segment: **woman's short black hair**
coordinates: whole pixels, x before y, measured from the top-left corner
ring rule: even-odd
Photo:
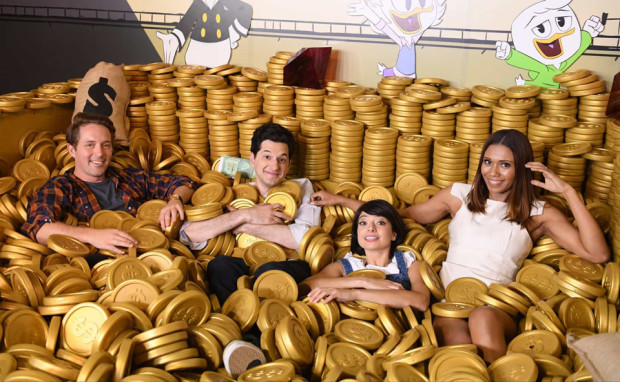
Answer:
[[[262,125],[254,131],[251,143],[251,152],[256,156],[260,150],[262,142],[268,140],[275,142],[287,144],[289,152],[288,154],[289,160],[293,157],[295,146],[295,140],[291,132],[281,125],[279,124],[270,122]]]
[[[396,233],[396,239],[392,241],[390,248],[390,258],[393,258],[397,246],[400,245],[406,236],[407,229],[398,212],[391,204],[384,200],[379,199],[365,202],[357,211],[354,216],[351,237],[351,252],[360,255],[365,255],[365,251],[359,244],[357,234],[357,229],[360,216],[363,212],[369,215],[385,217],[391,224],[393,233]]]

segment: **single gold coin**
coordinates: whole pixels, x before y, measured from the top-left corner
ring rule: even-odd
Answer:
[[[68,349],[80,355],[87,356],[91,354],[92,349],[92,345],[100,328],[109,317],[109,313],[103,306],[90,302],[79,304],[73,307],[63,318],[61,330],[61,336],[62,340]]]
[[[498,381],[509,381],[516,382],[520,381],[529,382],[536,382],[538,375],[538,369],[536,364],[530,356],[520,353],[515,353],[513,354],[509,354],[498,359],[489,366],[489,373],[492,379]]]
[[[468,318],[471,313],[475,308],[475,305],[471,304],[455,302],[440,302],[432,305],[432,313],[438,316],[444,317],[461,318]]]
[[[488,288],[485,283],[477,279],[469,277],[465,277],[456,279],[449,284],[445,293],[445,297],[448,302],[455,302],[471,304],[475,303],[475,292],[488,293]]]
[[[334,333],[339,341],[352,343],[358,345],[367,350],[377,350],[384,340],[384,336],[380,329],[368,322],[356,319],[346,319],[338,322],[334,329]]]
[[[65,256],[70,257],[88,256],[91,252],[91,248],[87,245],[74,238],[67,236],[58,234],[54,234],[49,236],[47,244],[49,248]]]
[[[254,283],[253,290],[259,298],[277,299],[289,304],[297,300],[298,294],[297,284],[291,276],[285,272],[277,270],[271,270],[261,274]]]
[[[201,291],[192,290],[184,292],[174,298],[162,312],[162,324],[165,324],[181,320],[186,321],[190,328],[201,324],[205,322],[211,313],[211,306],[209,298]]]
[[[340,342],[329,345],[326,356],[326,366],[331,369],[336,367],[340,367],[344,373],[350,376],[354,376],[361,370],[365,369],[366,363],[370,358],[370,354],[366,350],[359,346],[349,343]]]
[[[298,363],[305,366],[311,364],[314,354],[314,348],[313,341],[300,320],[287,314],[277,325],[275,333],[276,339],[276,343],[278,350],[285,358],[289,358]]]
[[[271,194],[265,199],[265,203],[274,204],[279,204],[283,206],[282,212],[288,216],[294,218],[297,212],[297,204],[294,197],[287,193],[283,192],[276,192]]]
[[[536,294],[536,296],[542,299],[547,299],[554,296],[558,293],[558,287],[551,277],[555,274],[555,270],[549,266],[541,264],[535,265],[528,265],[521,268],[516,277],[516,281],[530,289]]]
[[[260,302],[258,296],[252,291],[248,289],[236,290],[231,294],[222,307],[222,313],[231,318],[240,326],[241,330],[245,332],[251,328],[257,320],[260,306]]]

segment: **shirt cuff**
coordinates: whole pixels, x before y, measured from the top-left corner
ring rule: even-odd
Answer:
[[[310,226],[306,224],[302,224],[296,223],[288,226],[289,229],[294,238],[299,246],[303,237],[308,230],[309,230]]]
[[[200,242],[194,242],[190,241],[185,232],[185,230],[188,226],[192,224],[191,222],[185,222],[182,226],[179,232],[179,241],[183,244],[189,247],[189,249],[194,251],[201,250],[205,248],[208,242],[208,240],[207,240]]]

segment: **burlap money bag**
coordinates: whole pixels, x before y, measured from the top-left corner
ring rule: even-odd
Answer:
[[[110,118],[114,124],[116,130],[115,137],[115,142],[124,145],[128,145],[128,138],[129,122],[126,116],[126,110],[130,97],[130,89],[123,72],[123,67],[104,62],[100,62],[89,70],[83,78],[77,90],[73,117],[80,112],[85,112],[104,115]]]

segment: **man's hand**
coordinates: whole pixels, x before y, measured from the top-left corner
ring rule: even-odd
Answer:
[[[168,64],[173,64],[176,53],[179,47],[179,42],[178,38],[171,33],[167,34],[164,34],[158,31],[156,33],[157,37],[161,39],[163,44],[164,58],[164,62]]]
[[[179,200],[174,199],[169,201],[167,205],[160,211],[160,215],[158,221],[162,230],[162,231],[173,223],[179,218],[182,220],[184,219],[184,210],[182,202]]]
[[[335,205],[342,204],[342,196],[334,194],[324,190],[315,192],[310,196],[311,204],[319,206],[326,206],[324,205],[330,206]]]
[[[509,43],[505,41],[497,41],[496,44],[496,58],[503,60],[507,59],[510,53],[511,48]]]
[[[261,203],[251,208],[240,210],[238,210],[246,215],[244,221],[249,224],[258,224],[262,225],[277,224],[282,224],[286,221],[290,221],[295,218],[287,215],[282,212],[284,207],[280,204],[275,204]]]
[[[585,21],[583,28],[583,30],[590,34],[593,38],[598,36],[604,29],[605,27],[600,20],[599,17],[593,15],[589,19]]]
[[[99,249],[103,249],[111,251],[118,254],[122,254],[126,252],[118,247],[127,248],[137,246],[138,242],[127,232],[117,229],[110,228],[108,229],[94,229],[93,235],[89,235],[89,243]]]

